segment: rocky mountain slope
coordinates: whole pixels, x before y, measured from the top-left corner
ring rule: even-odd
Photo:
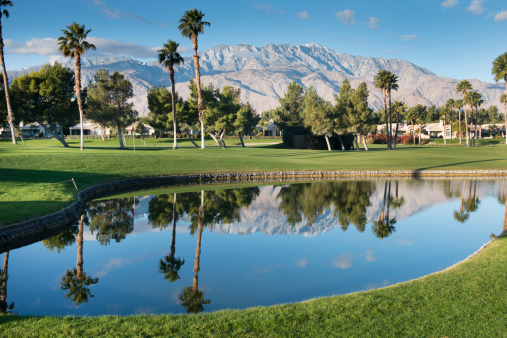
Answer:
[[[201,79],[205,85],[212,83],[219,88],[228,85],[241,89],[242,100],[251,104],[259,114],[278,105],[278,97],[284,95],[290,82],[295,81],[307,88],[313,86],[322,97],[334,103],[334,96],[338,91],[344,79],[348,79],[354,87],[366,80],[370,92],[369,103],[372,108],[377,109],[383,106],[380,91],[373,86],[373,78],[380,69],[387,69],[399,77],[399,90],[393,93],[393,100],[403,100],[409,107],[419,103],[428,106],[434,104],[438,106],[442,105],[450,98],[459,99],[460,95],[455,92],[456,84],[462,79],[453,79],[439,76],[426,69],[400,59],[368,58],[335,52],[328,48],[314,44],[300,45],[296,46],[272,44],[260,48],[245,44],[234,46],[221,45],[201,53]],[[145,63],[127,58],[109,58],[83,59],[82,71],[83,75],[83,83],[87,84],[98,69],[104,68],[112,72],[117,71],[125,75],[133,84],[135,97],[133,102],[140,115],[146,115],[148,111],[146,93],[151,86],[170,86],[169,74],[159,66],[156,61]],[[470,79],[474,89],[483,94],[484,106],[499,105],[499,99],[505,88],[503,83],[493,84]],[[191,57],[185,59],[184,65],[176,68],[177,92],[184,97],[189,97],[188,81],[196,75]],[[22,70],[9,72],[11,79],[42,67],[38,66]],[[66,60],[66,66],[73,67],[71,60]]]

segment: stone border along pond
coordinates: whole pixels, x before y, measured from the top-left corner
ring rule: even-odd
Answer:
[[[93,186],[79,192],[77,201],[60,211],[55,213],[23,222],[0,227],[0,253],[34,243],[57,234],[62,231],[73,222],[77,220],[83,211],[87,202],[97,198],[124,191],[129,191],[163,186],[167,187],[200,184],[211,184],[216,182],[225,183],[241,183],[271,181],[293,181],[299,179],[320,179],[331,178],[366,179],[391,177],[396,178],[417,178],[432,177],[436,178],[479,177],[507,177],[507,170],[408,170],[404,171],[301,171],[267,172],[234,173],[185,175],[139,178],[110,182]]]

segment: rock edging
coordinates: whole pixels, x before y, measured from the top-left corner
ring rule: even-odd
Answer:
[[[193,183],[200,184],[218,182],[244,182],[266,180],[279,180],[286,181],[309,178],[355,178],[398,177],[412,178],[423,177],[440,177],[444,178],[455,177],[507,177],[507,170],[462,170],[454,171],[432,170],[407,170],[393,171],[379,170],[377,171],[290,171],[268,172],[231,173],[184,175],[140,178],[109,182],[90,187],[79,192],[77,201],[62,210],[52,214],[19,223],[13,224],[0,228],[0,253],[20,246],[27,245],[56,234],[63,230],[80,216],[84,209],[87,202],[96,198],[124,190],[137,190],[143,188],[158,186],[172,186]]]

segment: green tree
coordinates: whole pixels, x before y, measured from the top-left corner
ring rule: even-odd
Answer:
[[[368,98],[369,94],[366,83],[362,82],[357,88],[352,90],[350,96],[350,104],[345,117],[348,128],[347,130],[355,135],[356,143],[356,150],[359,150],[359,144],[362,139],[365,150],[369,150],[366,144],[365,136],[369,133],[373,131],[375,127],[372,120],[372,110],[368,106]]]
[[[261,118],[256,115],[252,107],[248,103],[242,106],[237,112],[233,124],[234,128],[237,133],[243,148],[245,147],[243,140],[243,135],[246,135],[252,132],[259,122]]]
[[[451,129],[450,136],[450,143],[452,143],[452,127],[453,109],[455,106],[455,100],[451,98],[449,99],[448,99],[443,109],[442,110],[442,117],[444,121],[444,144],[446,144],[446,118],[448,118]]]
[[[427,112],[425,120],[426,123],[438,122],[442,116],[438,109],[437,109],[435,105],[431,105],[427,110]]]
[[[180,54],[176,51],[180,45],[172,40],[168,40],[168,43],[163,44],[163,48],[158,51],[158,61],[163,67],[167,68],[170,74],[171,88],[171,98],[172,100],[171,105],[173,117],[173,149],[177,149],[177,131],[176,118],[175,89],[174,66],[181,65],[184,61]]]
[[[52,65],[46,64],[39,71],[35,71],[21,76],[15,79],[11,85],[11,90],[12,102],[18,112],[18,117],[26,123],[31,123],[36,122],[45,129],[48,134],[52,134],[64,147],[68,147],[63,134],[63,126],[73,126],[77,121],[78,109],[76,102],[71,101],[74,94],[73,86],[74,80],[74,75],[71,70],[56,62]]]
[[[2,24],[1,20],[3,15],[5,18],[9,18],[9,13],[6,7],[13,7],[13,2],[9,0],[1,0],[0,3],[0,64],[2,69],[4,89],[5,96],[6,100],[7,116],[8,121],[11,131],[12,143],[17,144],[15,136],[14,125],[14,117],[10,99],[8,82],[8,76],[7,71],[5,66],[4,55],[4,45],[2,31]]]
[[[467,109],[466,105],[468,104],[466,96],[467,92],[472,90],[472,86],[470,82],[466,80],[462,80],[457,84],[456,89],[457,93],[462,93],[463,99],[463,104],[465,116],[465,124],[466,142],[466,146],[469,147],[469,142],[468,121]]]
[[[424,120],[426,107],[419,104],[415,106],[410,108],[406,114],[407,121],[409,121],[412,125],[413,144],[415,144],[415,132],[414,125],[415,123],[419,124],[419,129],[418,127],[419,135],[419,144],[421,144],[422,124]]]
[[[330,103],[326,101],[318,95],[314,87],[312,86],[305,91],[302,104],[303,108],[302,113],[304,126],[310,129],[313,134],[317,136],[324,136],[327,144],[328,150],[332,150],[329,139],[333,135],[334,125],[334,111]]]
[[[127,237],[125,236],[134,230],[134,208],[137,201],[136,198],[121,198],[119,199],[114,199],[95,201],[89,202],[88,213],[90,220],[89,226],[92,236],[96,231],[96,238],[101,245],[108,245],[113,240],[119,242]]]
[[[133,97],[133,88],[131,83],[121,74],[117,72],[110,75],[108,71],[104,69],[100,69],[96,74],[93,82],[89,85],[88,94],[88,112],[87,116],[90,120],[95,121],[109,120],[117,128],[119,141],[121,149],[125,149],[122,137],[122,131],[125,127],[134,122],[137,116],[137,112],[133,108],[133,104],[127,101]]]
[[[298,126],[303,125],[302,113],[303,107],[303,93],[304,95],[303,85],[298,85],[295,81],[290,83],[288,87],[287,92],[283,97],[279,97],[279,101],[280,105],[273,113],[273,119],[278,128],[282,130],[289,126]]]
[[[352,104],[350,98],[352,92],[352,88],[349,81],[345,78],[340,87],[339,91],[339,95],[334,95],[335,100],[334,113],[335,117],[334,122],[334,132],[338,137],[341,144],[342,151],[345,151],[345,147],[342,136],[348,134],[349,125],[346,117],[351,109],[353,109]]]
[[[507,95],[507,52],[497,57],[493,62],[492,74],[495,75],[494,79],[496,83],[502,79],[505,81],[506,91],[504,95]],[[506,133],[505,132],[506,142],[507,145],[507,109],[505,105],[505,102],[501,102],[504,103],[504,117],[505,121],[504,121]]]
[[[87,36],[92,29],[85,30],[85,25],[80,25],[73,21],[73,24],[66,26],[67,30],[62,30],[63,35],[58,38],[59,49],[65,57],[74,57],[75,75],[75,90],[80,118],[81,134],[80,149],[84,151],[83,122],[83,107],[81,93],[81,55],[85,53],[85,51],[90,49],[95,50],[95,46],[86,41]]]
[[[392,139],[393,135],[392,130],[392,103],[391,94],[392,90],[398,90],[398,86],[397,82],[398,80],[397,76],[389,72],[388,80],[386,84],[387,93],[389,105],[389,139],[388,137],[389,143],[389,149],[392,149],[392,145],[393,143]],[[395,138],[397,137],[395,134]]]
[[[480,107],[484,101],[481,94],[475,91],[469,91],[467,94],[467,100],[471,108],[471,124],[470,129],[472,130],[474,125],[475,125],[475,129],[473,133],[474,135],[471,141],[472,146],[475,146],[475,141],[477,137],[477,133],[478,111],[478,107]],[[474,107],[475,109],[475,115],[474,112]]]
[[[204,112],[203,103],[201,95],[201,87],[199,63],[199,56],[197,52],[198,48],[198,35],[203,34],[205,26],[210,26],[209,22],[203,20],[205,14],[195,8],[185,12],[183,16],[179,21],[178,29],[179,29],[183,37],[190,39],[193,45],[194,53],[193,57],[194,59],[194,64],[196,75],[196,81],[198,100],[198,107],[199,119],[201,123],[201,148],[205,148],[204,133]]]

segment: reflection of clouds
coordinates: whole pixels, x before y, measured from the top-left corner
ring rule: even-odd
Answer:
[[[406,239],[402,239],[396,242],[398,243],[396,244],[401,245],[413,245],[413,240]]]
[[[302,259],[298,259],[298,260],[296,263],[295,262],[296,266],[298,266],[302,268],[306,267],[306,264],[307,266],[309,260],[306,258],[300,258]]]
[[[371,262],[377,260],[377,259],[374,255],[374,249],[369,249],[367,250],[366,250],[365,254],[361,254],[361,256],[365,257],[365,258],[367,262]]]
[[[37,297],[36,300],[29,304],[28,308],[29,306],[29,308],[39,306],[41,302],[40,299],[40,297]]]
[[[136,263],[142,262],[145,258],[128,259],[121,257],[119,258],[113,258],[108,261],[103,268],[96,273],[97,277],[100,278],[104,277],[107,274],[114,269],[120,269],[126,266],[132,265]]]
[[[370,290],[379,288],[384,287],[385,287],[391,284],[391,282],[386,279],[381,283],[379,284],[366,284],[364,290]]]
[[[333,266],[337,268],[346,269],[351,267],[352,265],[352,256],[350,253],[347,253],[343,254],[333,261]]]
[[[108,312],[111,313],[119,313],[121,311],[122,307],[120,304],[108,304],[107,307]]]
[[[154,307],[150,307],[142,305],[136,308],[136,314],[150,314],[155,312],[156,310],[156,308]]]
[[[251,271],[255,274],[257,274],[268,273],[277,269],[280,269],[284,266],[280,264],[281,265],[273,266],[269,265],[267,266],[255,268]]]

